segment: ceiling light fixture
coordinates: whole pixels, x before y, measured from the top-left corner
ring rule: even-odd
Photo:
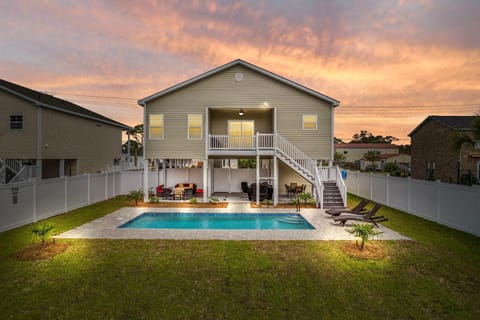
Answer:
[[[245,109],[241,108],[238,114],[238,115],[243,116],[244,114],[244,110]]]

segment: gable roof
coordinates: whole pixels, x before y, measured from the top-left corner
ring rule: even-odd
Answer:
[[[293,81],[262,68],[240,59],[236,59],[228,63],[201,74],[190,79],[163,90],[139,100],[138,101],[139,105],[143,106],[150,101],[199,81],[234,66],[239,65],[262,74],[313,96],[321,99],[330,103],[336,108],[341,102],[337,100]]]
[[[426,124],[430,121],[434,121],[452,129],[460,131],[470,130],[473,126],[473,121],[477,116],[438,116],[432,115],[434,116],[429,116],[416,127],[409,135],[410,137],[414,134]]]
[[[392,144],[386,143],[342,143],[338,144],[335,144],[335,148],[352,149],[398,149],[398,146]]]
[[[131,127],[111,119],[87,109],[73,103],[47,94],[1,79],[0,80],[0,89],[15,95],[33,103],[36,105],[62,112],[100,122],[124,129],[131,129]]]

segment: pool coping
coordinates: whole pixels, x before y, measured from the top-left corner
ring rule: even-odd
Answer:
[[[165,229],[117,228],[121,225],[145,212],[198,213],[237,213],[241,212],[246,214],[253,213],[296,213],[295,209],[251,208],[244,205],[230,204],[227,208],[163,208],[141,207],[125,207],[105,216],[89,222],[58,235],[59,238],[82,238],[123,239],[163,239],[186,240],[355,240],[353,236],[344,230],[349,224],[344,227],[334,223],[330,216],[324,213],[323,209],[301,209],[300,214],[316,229],[310,230],[235,230],[213,229]],[[411,240],[411,239],[380,224],[378,230],[385,232],[375,238],[378,240]]]

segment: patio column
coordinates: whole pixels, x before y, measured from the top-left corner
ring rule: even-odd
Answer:
[[[204,159],[203,164],[203,202],[207,202],[208,200],[208,192],[210,192],[209,188],[208,187],[209,176],[208,173],[208,159]]]
[[[259,205],[260,187],[259,182],[260,184],[260,158],[257,152],[256,161],[256,204]],[[258,138],[258,135],[257,136]]]
[[[149,191],[148,187],[149,185],[148,176],[149,178],[148,165],[148,159],[144,159],[143,162],[143,186],[144,198],[144,202],[148,202],[149,198],[148,195]]]
[[[277,205],[278,203],[278,190],[279,186],[278,167],[278,159],[276,155],[275,155],[273,159],[273,173],[274,177],[273,184],[273,201],[274,205]]]
[[[166,163],[165,159],[161,159],[162,165],[162,182],[165,188],[167,188],[168,187],[166,183]]]

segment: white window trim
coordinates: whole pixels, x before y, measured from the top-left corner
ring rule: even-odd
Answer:
[[[150,113],[148,116],[148,130],[149,135],[148,136],[150,140],[164,140],[165,138],[165,116],[164,114],[154,113]],[[151,130],[151,116],[153,115],[162,115],[162,136],[161,138],[157,137],[152,137]]]
[[[318,130],[318,114],[303,114],[302,117],[302,129],[305,130],[310,131],[314,130]],[[313,129],[306,129],[304,125],[304,117],[307,116],[315,116],[316,121],[315,122],[315,128]]]
[[[190,140],[202,140],[203,138],[203,114],[201,113],[188,113],[187,116],[187,139]],[[190,135],[189,117],[190,115],[194,115],[196,116],[200,115],[201,117],[200,135],[200,137],[198,138],[191,138]]]
[[[23,130],[24,128],[24,117],[22,113],[11,113],[8,118],[8,126],[9,130]],[[21,125],[22,123],[22,128],[11,128],[12,121],[11,120],[11,116],[21,116],[22,118]]]

